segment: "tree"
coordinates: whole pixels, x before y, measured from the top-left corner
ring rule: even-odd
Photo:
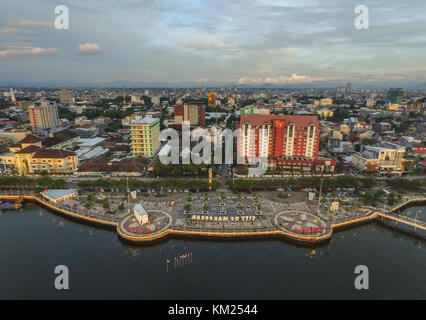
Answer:
[[[105,200],[103,203],[103,208],[105,209],[109,209],[110,208],[110,204],[109,204],[108,200]]]
[[[64,107],[59,107],[58,110],[58,114],[60,119],[66,119],[69,121],[74,121],[77,116],[77,114],[73,112],[69,109]]]

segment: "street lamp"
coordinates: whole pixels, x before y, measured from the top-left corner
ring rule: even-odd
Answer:
[[[415,217],[414,221],[415,219],[414,224],[415,225],[414,228],[415,230],[414,231],[416,232],[416,226],[417,216],[420,212],[421,214],[421,210],[418,210],[415,216]]]
[[[320,211],[320,206],[321,196],[322,188],[323,180],[325,179],[321,178],[320,190],[318,202],[317,214],[319,215]]]

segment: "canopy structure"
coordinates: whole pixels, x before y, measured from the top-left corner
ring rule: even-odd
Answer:
[[[52,202],[56,203],[61,202],[68,199],[76,197],[78,193],[76,189],[46,189],[45,191],[41,192],[41,195],[45,198]]]

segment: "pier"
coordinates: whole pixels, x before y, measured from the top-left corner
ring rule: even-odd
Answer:
[[[122,239],[135,243],[148,243],[166,238],[170,236],[181,237],[189,237],[217,239],[250,239],[261,238],[282,239],[301,244],[314,245],[328,241],[335,231],[374,221],[394,221],[396,226],[401,225],[412,227],[415,231],[419,230],[426,231],[426,223],[417,220],[394,214],[406,206],[417,203],[424,203],[426,199],[422,198],[411,199],[393,208],[387,212],[380,210],[370,210],[344,217],[329,219],[328,220],[311,212],[306,212],[293,209],[289,211],[282,211],[283,205],[271,203],[273,210],[263,218],[254,218],[244,224],[244,220],[239,217],[234,220],[218,223],[211,217],[201,224],[193,221],[186,216],[180,216],[175,214],[165,206],[154,204],[157,220],[153,221],[151,228],[142,228],[136,224],[132,214],[114,215],[75,208],[58,203],[54,203],[28,190],[0,190],[0,200],[23,201],[33,202],[54,212],[73,219],[101,226],[107,226],[113,228]]]

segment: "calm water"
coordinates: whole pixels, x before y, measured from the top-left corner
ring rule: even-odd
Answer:
[[[426,242],[390,230],[375,224],[368,225],[336,234],[331,243],[317,249],[314,255],[311,249],[296,247],[282,241],[218,242],[171,240],[149,247],[133,247],[119,241],[115,232],[76,223],[60,217],[31,204],[18,212],[0,212],[0,299],[45,298],[73,299],[80,298],[108,299],[112,298],[145,299],[282,299],[305,298],[399,298],[426,299]],[[362,264],[368,266],[370,271],[370,291],[357,291],[354,287],[354,267]],[[54,268],[58,265],[68,265],[70,272],[70,291],[57,291],[54,287]],[[187,252],[192,252],[192,263],[175,270],[171,261],[167,272],[165,259],[171,259]]]

